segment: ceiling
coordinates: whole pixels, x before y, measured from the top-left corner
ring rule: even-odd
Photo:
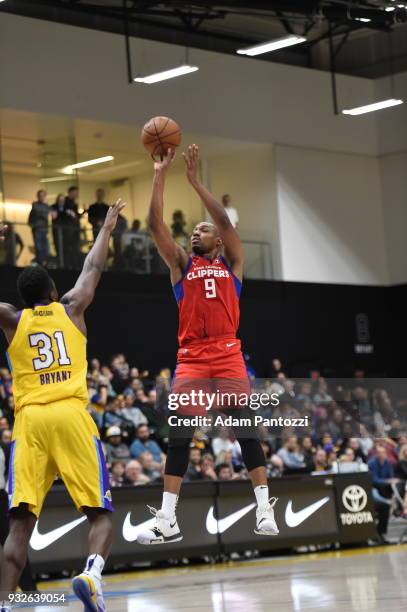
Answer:
[[[156,2],[149,0],[8,0],[0,4],[1,11],[123,34],[126,21],[129,35],[227,53],[235,53],[237,48],[273,39],[293,32],[307,37],[307,42],[289,49],[263,55],[259,59],[328,70],[332,67],[329,40],[331,36],[337,72],[370,77],[379,77],[407,68],[407,0],[400,0],[218,0]]]

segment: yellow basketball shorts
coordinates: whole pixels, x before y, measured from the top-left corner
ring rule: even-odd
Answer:
[[[97,428],[82,401],[72,398],[66,400],[44,405],[26,406],[17,413],[14,426],[10,457],[8,481],[9,509],[16,508],[22,503],[28,503],[30,511],[38,517],[47,494],[57,475],[61,477],[78,510],[83,507],[100,508],[113,511],[107,466]]]

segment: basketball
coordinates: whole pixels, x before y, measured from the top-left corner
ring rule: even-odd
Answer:
[[[146,150],[150,153],[153,158],[159,157],[162,158],[166,153],[169,148],[174,148],[180,145],[182,136],[180,126],[172,119],[167,117],[159,116],[151,119],[146,123],[142,130],[141,137],[141,141]]]

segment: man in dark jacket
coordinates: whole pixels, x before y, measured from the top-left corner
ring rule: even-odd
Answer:
[[[50,210],[46,201],[47,197],[47,194],[45,190],[39,190],[37,193],[37,200],[32,203],[32,207],[29,216],[28,222],[32,230],[34,242],[36,262],[41,265],[46,265],[49,255],[48,228],[48,221]]]
[[[88,222],[92,225],[93,235],[95,241],[100,230],[104,223],[109,207],[104,201],[105,195],[104,189],[100,188],[96,190],[96,201],[92,204],[90,206],[88,210]]]

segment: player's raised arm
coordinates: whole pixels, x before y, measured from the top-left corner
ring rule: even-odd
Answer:
[[[183,154],[186,165],[187,178],[200,197],[206,209],[209,213],[219,231],[225,250],[226,257],[232,268],[234,274],[241,280],[243,275],[243,249],[241,243],[240,237],[231,223],[228,216],[223,207],[216,199],[202,184],[198,179],[199,161],[199,153],[198,146],[194,144],[189,146],[186,153]]]
[[[74,318],[78,317],[80,318],[93,299],[95,291],[105,267],[109,247],[109,243],[111,235],[116,226],[118,216],[126,205],[119,199],[113,206],[109,208],[105,221],[92,248],[86,257],[82,271],[73,289],[62,298],[61,302],[69,306],[70,315]]]
[[[148,216],[148,225],[153,239],[160,254],[170,269],[172,283],[175,284],[181,278],[183,270],[187,264],[188,256],[182,247],[175,242],[168,227],[164,222],[163,214],[164,202],[164,191],[166,174],[170,165],[173,161],[175,154],[170,148],[162,161],[154,163],[154,175],[150,205]]]

